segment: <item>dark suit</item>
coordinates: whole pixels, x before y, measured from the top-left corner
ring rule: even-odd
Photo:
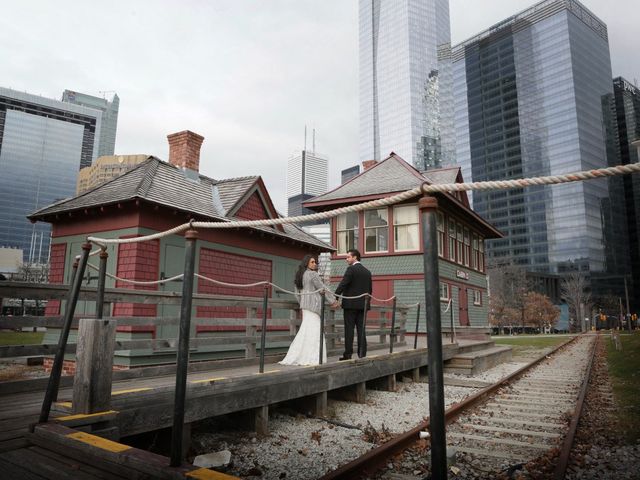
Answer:
[[[365,357],[367,348],[364,320],[365,295],[363,297],[355,299],[342,299],[342,306],[344,313],[345,335],[345,347],[344,358],[350,358],[353,353],[353,346],[354,328],[357,329],[358,337],[358,357]],[[336,294],[343,295],[349,297],[357,296],[366,293],[372,294],[372,279],[370,271],[359,262],[347,267],[343,278],[336,290]]]

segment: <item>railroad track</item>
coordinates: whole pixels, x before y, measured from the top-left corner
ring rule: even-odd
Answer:
[[[582,335],[544,357],[540,358],[497,383],[482,390],[446,411],[447,433],[447,455],[452,460],[455,476],[450,473],[451,478],[494,478],[502,473],[507,477],[534,460],[555,468],[555,478],[563,478],[584,395],[597,339],[596,335]],[[412,477],[403,475],[422,472],[414,478],[425,478],[424,472],[429,465],[428,450],[414,465],[402,461],[404,472],[388,469],[392,457],[416,445],[420,431],[428,429],[428,421],[368,452],[363,456],[324,476],[323,479],[370,478],[390,479]]]

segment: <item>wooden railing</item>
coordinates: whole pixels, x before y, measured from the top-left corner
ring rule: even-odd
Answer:
[[[190,349],[214,352],[217,346],[234,347],[231,357],[238,357],[238,351],[243,351],[246,359],[256,358],[260,344],[262,320],[257,311],[262,308],[262,299],[253,297],[193,294],[193,307],[236,307],[245,308],[245,318],[192,318],[192,331],[197,331],[197,326],[212,326],[227,330],[224,335],[198,336],[190,338]],[[267,318],[267,346],[276,342],[291,342],[300,324],[298,302],[271,297],[268,301],[268,308],[289,311],[288,318]],[[0,298],[26,298],[42,300],[65,300],[69,289],[69,285],[51,284],[33,284],[17,282],[0,282]],[[162,305],[180,305],[182,295],[173,292],[145,291],[126,289],[105,289],[105,303],[138,303]],[[379,319],[369,318],[367,322],[367,337],[376,336],[380,339],[370,347],[388,345],[391,332],[391,321],[392,307],[372,305],[371,312],[377,312]],[[0,329],[18,329],[35,327],[62,328],[63,316],[34,317],[30,316],[0,316]],[[177,338],[163,338],[126,340],[115,338],[114,351],[134,350],[171,351],[177,348]],[[49,343],[37,345],[12,345],[0,346],[0,357],[52,355],[57,351],[57,344]],[[179,317],[111,317],[105,316],[103,320],[115,320],[118,326],[154,326],[179,325]],[[342,320],[336,320],[336,312],[326,308],[325,332],[328,354],[335,353],[337,344],[343,335]],[[405,341],[408,307],[398,306],[396,312],[395,337],[394,342],[397,346]],[[78,300],[95,301],[96,288],[82,286]],[[76,343],[67,343],[65,353],[76,353]],[[72,322],[72,328],[78,328],[80,314]]]

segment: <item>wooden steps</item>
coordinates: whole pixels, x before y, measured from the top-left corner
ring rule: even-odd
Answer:
[[[469,345],[467,349],[444,362],[444,372],[471,376],[476,375],[493,367],[501,363],[510,361],[512,356],[512,349],[508,346],[495,346],[493,341],[477,344]]]

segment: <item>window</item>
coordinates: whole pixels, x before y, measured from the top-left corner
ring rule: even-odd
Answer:
[[[346,254],[349,249],[357,249],[358,241],[358,212],[351,212],[337,216],[337,246],[338,254]]]
[[[444,257],[445,233],[445,223],[444,216],[441,212],[437,212],[437,227],[438,249],[438,256]]]
[[[395,251],[419,250],[419,215],[417,205],[410,205],[395,207],[393,211]]]
[[[464,230],[464,265],[468,267],[470,266],[471,248],[471,242],[470,231],[467,227]]]
[[[477,290],[473,290],[473,304],[477,306],[481,306],[482,304],[482,295],[481,291]]]
[[[447,220],[448,226],[449,241],[448,250],[449,259],[455,262],[456,254],[456,232],[455,221],[449,217]]]
[[[482,272],[486,271],[485,270],[484,263],[484,241],[481,237],[479,240],[479,251],[478,270]]]
[[[477,269],[478,267],[478,247],[479,249],[478,241],[478,237],[479,236],[474,233],[472,236],[472,245],[471,268],[473,269]]]
[[[456,241],[458,251],[457,256],[457,262],[463,265],[464,261],[464,244],[463,227],[461,224],[457,224],[457,243]]]
[[[440,282],[440,300],[443,301],[448,301],[450,297],[450,292],[448,283],[444,283]]]
[[[364,212],[364,225],[365,247],[365,252],[383,252],[388,250],[388,217],[387,208],[372,210],[368,210]]]

